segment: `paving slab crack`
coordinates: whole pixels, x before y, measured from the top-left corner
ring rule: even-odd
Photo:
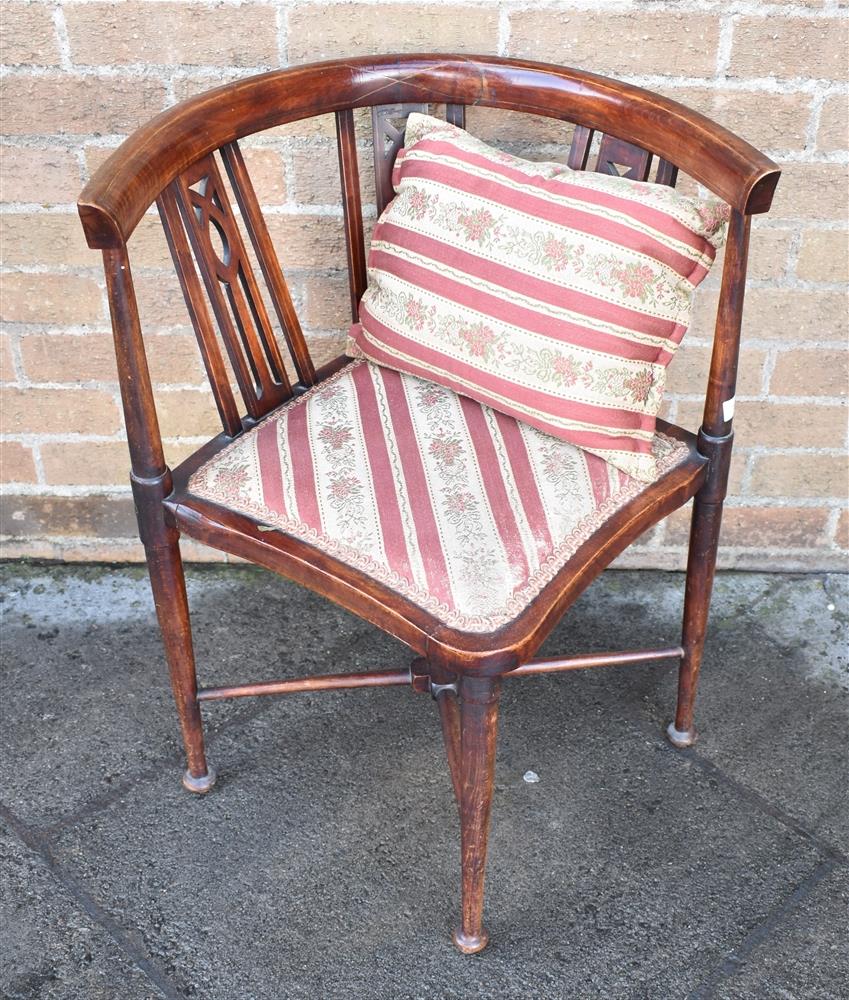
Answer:
[[[136,787],[155,778],[166,768],[173,768],[175,776],[175,783],[179,782],[184,754],[182,749],[176,749],[163,754],[152,762],[150,766],[128,777],[72,812],[38,830],[46,841],[55,838],[59,833],[108,808]],[[214,738],[236,726],[248,723],[270,710],[271,706],[267,704],[259,704],[220,723],[212,734],[207,734],[207,739]]]
[[[62,832],[108,808],[136,787],[153,779],[161,773],[164,768],[174,768],[175,781],[179,780],[184,754],[181,748],[165,752],[147,767],[125,779],[72,812],[38,829],[45,839],[53,839]],[[219,723],[213,732],[206,731],[206,739],[213,741],[220,735],[234,728],[245,725],[271,711],[278,699],[274,696],[264,696],[256,699],[251,707],[241,710]],[[332,659],[341,649],[334,646],[329,655]]]
[[[739,945],[716,966],[688,996],[688,1000],[712,1000],[716,995],[717,987],[732,978],[743,969],[748,958],[758,946],[767,940],[775,929],[833,872],[841,867],[841,862],[834,858],[827,858],[801,883],[774,908],[765,919],[750,930]]]
[[[670,752],[680,756],[735,793],[738,797],[808,841],[828,860],[845,864],[849,859],[845,853],[809,829],[802,823],[782,808],[771,803],[760,794],[725,772],[717,765],[703,757],[695,750],[675,750],[670,747]]]
[[[54,876],[68,892],[76,904],[97,924],[106,932],[120,950],[167,1000],[185,1000],[185,996],[149,956],[140,935],[126,930],[91,896],[72,873],[62,866],[53,853],[47,840],[43,834],[24,823],[4,804],[0,801],[0,815],[10,829],[28,848],[39,856]]]

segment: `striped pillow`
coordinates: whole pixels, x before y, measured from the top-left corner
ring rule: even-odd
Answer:
[[[360,304],[359,323],[351,327],[351,354],[439,383],[592,452],[639,480],[650,481],[657,475],[652,442],[668,364],[689,324],[693,291],[706,276],[725,235],[729,209],[724,203],[688,198],[667,187],[605,175],[572,171],[562,164],[530,162],[496,150],[444,121],[416,113],[409,115],[405,149],[400,152],[392,175],[396,195],[375,226],[368,262],[370,284]]]

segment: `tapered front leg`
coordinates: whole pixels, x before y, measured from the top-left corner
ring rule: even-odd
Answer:
[[[460,802],[462,885],[462,924],[453,934],[455,945],[464,953],[471,954],[482,950],[488,942],[488,936],[482,925],[482,917],[487,847],[494,778],[497,729],[501,679],[464,676],[460,682],[460,746],[461,798]]]
[[[146,548],[148,566],[156,610],[163,641],[187,759],[187,768],[182,779],[184,787],[190,791],[200,793],[208,791],[215,783],[215,772],[207,765],[200,708],[197,698],[197,683],[187,596],[182,563],[178,543],[175,537],[166,544]]]
[[[667,737],[674,746],[684,748],[692,746],[697,738],[694,722],[694,708],[707,626],[716,561],[722,511],[722,503],[701,502],[697,496],[693,511],[686,582],[682,644],[684,652],[679,669],[678,693],[675,720],[667,727]]]

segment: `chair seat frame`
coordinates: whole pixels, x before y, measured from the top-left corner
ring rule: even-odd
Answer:
[[[207,700],[329,689],[401,685],[432,693],[438,705],[461,827],[462,910],[454,942],[466,954],[482,950],[488,939],[482,923],[484,875],[493,785],[499,698],[502,678],[668,659],[679,664],[678,702],[667,736],[679,748],[696,741],[693,717],[733,438],[732,421],[751,215],[768,211],[779,175],[776,165],[743,140],[684,106],[639,88],[575,69],[485,56],[395,55],[314,64],[248,78],[185,101],[140,128],[99,169],[79,198],[79,211],[89,246],[102,250],[131,463],[130,477],[187,758],[184,786],[205,793],[216,778],[206,759],[200,705]],[[648,181],[653,155],[659,158],[653,181],[674,186],[679,168],[732,206],[703,419],[698,435],[659,421],[659,428],[688,445],[686,458],[624,506],[588,539],[519,616],[492,634],[465,633],[448,627],[411,601],[313,546],[190,493],[189,478],[200,465],[285,402],[338,371],[345,357],[315,370],[240,153],[237,140],[275,126],[330,112],[336,119],[352,318],[367,284],[354,109],[372,108],[378,211],[391,196],[391,158],[403,141],[403,128],[390,123],[389,113],[445,104],[447,120],[463,127],[466,106],[477,105],[546,116],[575,124],[568,164],[586,170],[596,132],[601,135],[595,167]],[[310,588],[404,641],[416,655],[410,667],[198,688],[179,539],[181,534],[258,564]],[[680,646],[534,660],[538,648],[576,598],[639,535],[694,497]],[[154,201],[158,206],[225,430],[172,471],[165,462],[130,267],[128,239]],[[242,244],[227,208],[215,155],[220,155],[289,349],[297,378],[289,379]],[[240,415],[216,338],[215,326],[228,351],[247,413]],[[224,260],[211,257],[203,226],[218,228],[228,247]],[[216,322],[204,303],[205,288]]]

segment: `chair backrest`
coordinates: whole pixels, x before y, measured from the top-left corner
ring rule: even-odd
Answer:
[[[80,196],[79,211],[90,247],[103,250],[125,413],[135,477],[161,476],[165,468],[127,254],[127,240],[146,211],[156,201],[226,435],[232,436],[322,376],[315,369],[237,140],[269,128],[321,114],[335,113],[352,317],[366,286],[366,261],[354,109],[372,107],[375,183],[378,212],[391,197],[391,170],[395,152],[403,144],[403,121],[408,111],[443,104],[448,121],[463,127],[466,106],[476,105],[551,117],[575,124],[567,164],[585,170],[597,145],[592,169],[674,186],[679,168],[733,207],[702,432],[718,438],[730,433],[730,400],[734,396],[750,215],[768,210],[779,175],[776,165],[738,137],[682,105],[635,87],[573,69],[492,57],[429,56],[411,55],[327,62],[260,75],[207,92],[158,116],[131,136],[98,171]],[[285,338],[294,380],[289,377],[267,301]],[[231,371],[243,402],[239,407],[231,383]]]

